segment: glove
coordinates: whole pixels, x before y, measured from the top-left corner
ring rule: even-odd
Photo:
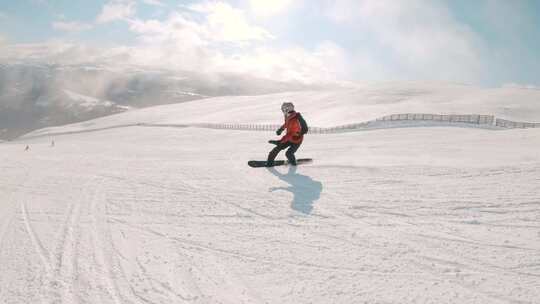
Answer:
[[[280,133],[282,133],[284,129],[282,128],[278,128],[280,129],[276,130],[276,135],[278,135],[278,136],[282,134]]]
[[[268,143],[276,145],[279,145],[280,141],[278,140],[269,140]]]

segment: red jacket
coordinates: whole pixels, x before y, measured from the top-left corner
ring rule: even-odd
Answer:
[[[284,125],[283,124],[282,129],[286,129],[286,134],[281,138],[280,142],[282,143],[291,142],[295,144],[300,144],[303,140],[303,136],[301,133],[301,125],[299,121],[297,112],[292,112],[286,117]]]

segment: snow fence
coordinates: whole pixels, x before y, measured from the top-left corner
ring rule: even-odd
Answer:
[[[314,134],[325,134],[347,132],[364,129],[372,129],[393,127],[402,126],[407,126],[422,125],[410,122],[423,122],[432,125],[449,125],[454,124],[493,127],[496,118],[492,115],[480,115],[476,114],[458,115],[451,114],[447,115],[416,113],[406,113],[404,114],[394,114],[381,117],[374,120],[325,128],[317,127],[309,127],[309,133]],[[258,131],[275,131],[282,125],[272,124],[246,124],[224,123],[197,123],[190,126],[197,127],[216,129],[249,130]]]
[[[508,120],[502,119],[497,118],[496,121],[495,125],[498,127],[511,129],[516,128],[540,128],[540,123],[536,123],[522,122]]]
[[[492,125],[494,121],[494,115],[481,115],[475,114],[457,115],[453,114],[445,115],[434,114],[416,113],[407,113],[405,114],[395,114],[384,116],[380,118],[376,119],[376,121],[406,121],[404,120],[413,121],[433,121],[455,123],[466,123],[484,125]]]
[[[490,129],[538,128],[540,128],[540,123],[519,122],[495,118],[493,115],[487,115],[469,114],[463,115],[451,114],[445,115],[437,114],[415,113],[406,113],[402,114],[394,114],[381,117],[373,120],[357,123],[324,128],[311,126],[308,133],[315,134],[327,134],[349,132],[360,130],[380,129],[406,127],[429,126],[451,126],[472,127]],[[249,130],[254,131],[274,131],[281,127],[281,125],[275,124],[249,124],[227,123],[158,124],[152,123],[135,123],[91,129],[46,133],[47,129],[37,131],[31,135],[23,137],[27,139],[38,137],[91,132],[108,129],[136,126],[151,127],[194,127],[214,129]]]

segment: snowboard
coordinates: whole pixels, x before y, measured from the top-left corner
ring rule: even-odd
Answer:
[[[248,161],[248,165],[255,168],[260,167],[270,167],[267,165],[267,161],[260,161],[250,160],[252,161]],[[304,158],[302,159],[296,159],[297,165],[307,164],[312,162],[313,160],[310,158]],[[286,160],[275,160],[273,166],[282,166],[289,165],[288,161]]]

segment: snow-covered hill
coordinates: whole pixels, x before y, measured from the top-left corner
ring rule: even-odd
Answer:
[[[87,122],[54,128],[41,129],[28,135],[75,131],[83,131],[89,129],[142,123],[153,124],[157,123],[166,124],[221,123],[264,124],[278,123],[282,120],[279,108],[283,101],[293,101],[298,109],[308,120],[311,126],[326,127],[362,122],[391,114],[410,113],[457,114],[487,114],[510,120],[534,122],[540,122],[540,90],[510,87],[504,88],[484,89],[466,85],[438,83],[413,83],[365,84],[352,88],[330,91],[307,91],[273,94],[258,96],[229,96],[210,98],[191,102],[140,109]]]
[[[410,128],[307,136],[297,156],[315,158],[311,166],[251,169],[245,163],[250,159],[264,159],[270,147],[265,141],[276,136],[272,133],[180,127],[136,126],[142,122],[158,124],[200,122],[274,123],[280,120],[279,106],[284,99],[294,101],[312,125],[325,126],[360,121],[398,112],[477,113],[504,115],[508,119],[537,121],[537,91],[512,88],[483,91],[466,86],[421,85],[417,88],[383,85],[345,91],[294,93],[254,97],[217,98],[132,111],[80,124],[44,130],[35,134],[83,131],[71,134],[30,138],[0,143],[0,303],[456,303],[536,303],[540,296],[540,208],[539,180],[540,170],[540,129],[494,131],[471,128]]]
[[[0,129],[6,129],[0,133],[0,138],[10,139],[33,130],[49,126],[54,126],[83,121],[120,112],[127,107],[138,108],[163,104],[179,103],[214,96],[250,94],[263,94],[308,88],[308,86],[295,83],[285,83],[237,75],[203,75],[191,72],[145,69],[134,66],[85,64],[67,65],[30,62],[20,62],[0,63]],[[87,100],[91,98],[95,101],[80,104],[81,100]]]

